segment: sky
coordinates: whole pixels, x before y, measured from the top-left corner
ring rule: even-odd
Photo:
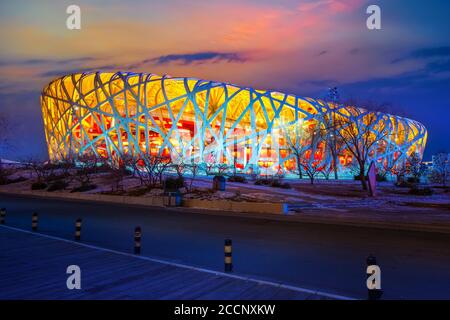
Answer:
[[[0,149],[2,158],[21,159],[47,156],[39,98],[40,92],[51,80],[70,73],[82,71],[130,71],[193,77],[317,98],[324,98],[329,87],[337,86],[342,100],[352,100],[382,105],[391,113],[417,120],[425,125],[430,133],[424,159],[429,160],[432,154],[443,151],[450,152],[450,21],[450,0],[384,0],[379,1],[351,0],[146,0],[72,0],[68,1],[34,0],[0,1],[0,112],[8,121],[13,133],[8,137],[11,147]],[[81,30],[67,30],[66,25],[66,7],[76,3],[81,9]],[[366,26],[367,8],[371,3],[381,7],[381,30],[369,30]]]

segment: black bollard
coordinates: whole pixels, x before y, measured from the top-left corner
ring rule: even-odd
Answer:
[[[134,237],[134,254],[140,254],[141,252],[141,240],[142,234],[140,226],[135,228]]]
[[[38,227],[38,215],[35,211],[32,215],[32,229],[33,231],[37,231]]]
[[[80,241],[81,237],[81,233],[82,219],[80,218],[78,218],[75,223],[75,239],[76,241]]]
[[[232,272],[233,267],[232,260],[232,240],[230,239],[225,239],[224,244],[224,264],[225,272]]]
[[[1,208],[0,211],[0,224],[5,224],[6,213],[6,209],[5,208]]]

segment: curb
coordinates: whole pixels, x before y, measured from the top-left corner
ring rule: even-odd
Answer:
[[[146,197],[118,196],[114,195],[94,194],[66,193],[51,193],[44,191],[10,191],[0,190],[0,194],[32,196],[51,199],[78,200],[91,201],[107,203],[114,203],[130,205],[135,205],[159,207],[166,207],[164,204],[164,197],[160,196]],[[215,200],[185,199],[183,203],[182,207],[209,210],[252,213],[261,213],[282,215],[288,213],[288,206],[284,203],[241,202],[235,202],[227,200]]]

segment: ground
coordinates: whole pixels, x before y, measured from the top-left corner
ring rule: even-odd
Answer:
[[[308,181],[286,180],[292,188],[285,189],[247,183],[227,183],[225,192],[211,192],[212,178],[198,177],[193,184],[195,192],[183,191],[185,197],[196,197],[210,200],[228,198],[233,201],[288,202],[289,215],[211,212],[182,208],[146,207],[121,204],[59,200],[48,197],[55,193],[67,193],[78,184],[73,181],[66,189],[52,192],[40,191],[40,197],[10,194],[30,189],[34,178],[30,171],[22,170],[15,173],[10,178],[24,177],[29,180],[0,186],[0,207],[7,208],[6,222],[8,226],[30,230],[31,212],[39,212],[39,231],[47,234],[72,239],[75,219],[83,218],[83,242],[128,253],[132,246],[134,226],[141,226],[143,231],[143,254],[160,259],[216,270],[223,269],[223,240],[229,238],[233,239],[233,256],[236,274],[301,286],[301,287],[359,298],[365,298],[365,260],[369,254],[375,254],[380,261],[386,298],[448,298],[449,258],[448,242],[450,231],[450,196],[447,189],[434,186],[434,194],[430,196],[411,196],[407,188],[396,188],[392,182],[379,183],[377,197],[368,197],[357,181],[343,180],[320,180],[311,186]],[[86,193],[111,193],[113,185],[106,172],[94,175],[93,182],[98,187]],[[118,193],[126,195],[140,187],[138,179],[128,176],[123,181],[124,191]],[[161,193],[162,189],[153,189],[139,196],[148,197]]]
[[[75,221],[78,217],[83,219],[81,243],[133,254],[134,228],[139,225],[142,230],[142,255],[161,260],[218,271],[224,271],[224,239],[233,239],[233,274],[297,286],[308,289],[365,299],[367,295],[366,280],[366,259],[370,253],[375,255],[382,271],[383,299],[450,299],[450,275],[450,235],[441,233],[393,230],[363,227],[296,222],[293,216],[280,216],[280,221],[265,215],[253,217],[248,214],[205,214],[185,208],[144,207],[112,203],[85,202],[0,194],[0,205],[7,209],[6,226],[31,231],[31,212],[39,212],[39,226],[37,232],[70,240],[74,239]],[[38,253],[43,251],[47,256],[55,246],[43,246],[38,252],[25,247],[21,252],[28,251],[20,259],[29,266],[36,266],[41,263]],[[74,254],[69,263],[78,265],[87,272],[92,262]],[[0,251],[5,253],[19,243],[0,241]],[[0,266],[18,260],[0,256]],[[11,279],[0,272],[0,286],[3,280],[10,283]],[[39,274],[47,272],[41,268],[35,268]],[[116,265],[105,265],[101,267],[114,269]],[[33,275],[28,274],[21,278],[25,281]],[[66,276],[64,268],[60,268],[61,276]],[[124,277],[131,271],[124,269]],[[50,256],[48,263],[56,261]],[[17,278],[14,268],[11,273]]]
[[[362,190],[360,182],[351,180],[316,180],[315,185],[310,185],[309,180],[287,179],[283,180],[291,185],[290,189],[277,188],[263,185],[255,185],[253,180],[246,183],[227,182],[225,191],[212,192],[212,177],[203,177],[194,178],[192,191],[188,192],[185,187],[181,189],[185,199],[193,198],[210,200],[227,199],[233,201],[262,202],[279,202],[288,203],[290,214],[310,215],[328,217],[359,218],[366,217],[376,221],[392,220],[413,222],[430,221],[434,223],[446,222],[450,224],[450,194],[447,188],[433,186],[434,195],[426,196],[417,196],[408,194],[409,188],[396,187],[393,182],[382,182],[377,185],[377,197],[369,197],[366,191]],[[159,188],[144,191],[138,179],[132,176],[126,176],[123,181],[123,191],[114,191],[114,185],[109,173],[100,173],[93,175],[92,183],[96,185],[95,189],[87,191],[85,193],[104,193],[150,197],[163,194],[163,190]],[[19,170],[9,177],[13,178],[24,177],[29,180],[0,186],[0,191],[16,191],[31,190],[31,185],[35,178],[30,170]],[[55,193],[68,192],[79,184],[73,180],[65,190],[55,191]],[[187,183],[189,184],[191,178],[187,177]]]

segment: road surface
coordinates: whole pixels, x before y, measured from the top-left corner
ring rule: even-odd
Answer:
[[[450,235],[315,224],[305,224],[289,221],[278,221],[263,219],[195,213],[179,209],[131,207],[122,205],[79,202],[0,195],[0,207],[7,208],[6,225],[31,230],[31,214],[35,211],[39,213],[39,232],[73,240],[75,219],[83,218],[82,241],[89,244],[125,252],[132,252],[134,226],[142,226],[142,254],[150,257],[223,272],[223,240],[227,238],[233,239],[233,254],[234,270],[235,274],[266,280],[275,281],[310,289],[364,299],[367,294],[365,283],[365,259],[370,254],[376,255],[382,271],[382,287],[385,299],[450,299]]]
[[[232,273],[223,273],[176,264],[137,255],[102,248],[38,233],[1,225],[0,230],[0,242],[3,246],[0,252],[0,300],[53,300],[57,299],[67,300],[71,299],[96,300],[160,299],[165,300],[318,300],[327,299],[349,299],[347,297],[325,294],[287,286],[237,276]],[[73,264],[75,260],[78,268],[72,268],[71,282],[66,271]],[[78,281],[73,279],[73,273],[80,269],[81,276]],[[70,286],[78,290],[69,290],[67,284],[68,279]]]

